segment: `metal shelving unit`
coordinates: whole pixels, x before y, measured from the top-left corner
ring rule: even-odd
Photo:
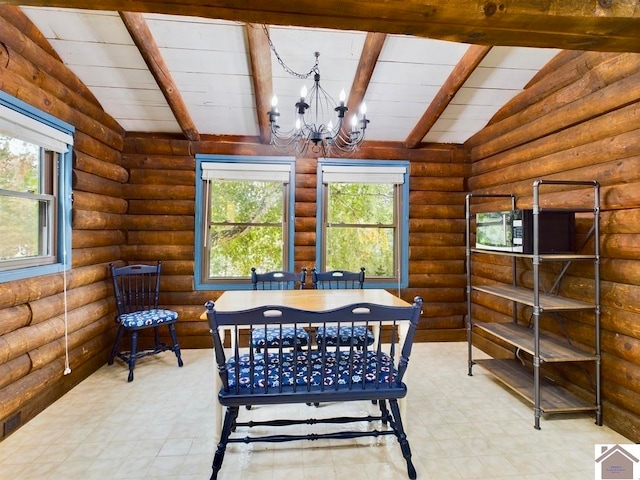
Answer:
[[[475,364],[482,366],[508,387],[533,405],[535,429],[540,429],[541,414],[594,411],[597,425],[602,425],[600,339],[599,217],[600,213],[599,182],[537,180],[533,184],[533,250],[531,254],[471,248],[471,201],[475,198],[507,198],[511,200],[511,209],[515,211],[516,201],[515,195],[468,194],[465,203],[466,233],[467,316],[466,320],[468,351],[468,374],[472,376],[472,369]],[[541,254],[539,250],[540,227],[539,216],[542,209],[540,202],[540,188],[544,185],[563,185],[593,187],[594,203],[592,208],[575,208],[561,209],[576,212],[589,212],[593,214],[593,224],[587,236],[594,239],[594,253],[589,255],[579,254]],[[540,265],[544,262],[560,262],[563,266],[554,283],[554,288],[559,285],[570,264],[575,261],[589,261],[594,263],[594,297],[592,302],[586,302],[546,293],[540,288]],[[542,331],[540,327],[540,318],[543,313],[583,310],[593,311],[593,324],[594,344],[593,351],[588,352],[574,346],[569,338]],[[593,381],[594,399],[591,403],[580,398],[541,375],[541,367],[544,363],[593,362],[595,372]],[[471,271],[473,255],[504,255],[512,258],[512,274],[510,284],[482,285],[473,285]],[[496,296],[514,302],[512,323],[477,322],[472,315],[472,291]],[[481,330],[511,346],[514,354],[513,359],[499,359],[473,360],[473,330]],[[517,285],[516,267],[518,258],[529,258],[533,263],[533,288],[527,288]],[[531,327],[518,324],[516,304],[526,305],[532,308]],[[522,353],[529,354],[530,362],[523,361]]]

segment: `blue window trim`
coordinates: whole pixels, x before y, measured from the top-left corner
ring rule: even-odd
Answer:
[[[71,267],[71,245],[72,229],[71,225],[72,193],[72,148],[70,145],[67,152],[59,154],[58,181],[59,189],[57,193],[57,214],[58,218],[56,263],[47,265],[13,269],[0,272],[0,283],[19,280],[68,271]],[[73,136],[75,127],[4,92],[0,91],[0,104],[62,132]]]
[[[247,290],[252,288],[250,282],[242,283],[227,283],[221,282],[203,283],[202,278],[203,228],[203,218],[204,210],[202,202],[203,195],[202,164],[210,162],[239,163],[264,163],[289,164],[291,167],[289,187],[288,210],[289,215],[288,250],[288,256],[284,270],[293,270],[294,264],[295,205],[295,157],[244,156],[228,155],[196,154],[196,170],[195,243],[194,290]]]
[[[317,220],[316,229],[316,265],[321,265],[321,260],[324,240],[322,236],[322,220],[324,217],[324,196],[322,170],[322,165],[359,166],[381,167],[396,166],[401,166],[406,167],[406,172],[404,175],[404,182],[402,185],[402,209],[400,223],[401,234],[400,257],[400,274],[399,285],[397,281],[369,283],[365,281],[365,288],[408,288],[408,276],[409,264],[408,260],[409,242],[409,172],[410,162],[406,161],[396,161],[376,160],[354,159],[347,160],[333,159],[318,159],[317,170]]]

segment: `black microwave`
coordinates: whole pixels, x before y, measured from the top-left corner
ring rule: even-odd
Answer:
[[[528,254],[533,254],[533,211],[524,209],[496,212],[476,213],[476,248],[481,249],[503,251]],[[575,251],[575,213],[567,211],[547,211],[541,210],[539,214],[539,253],[571,253]]]

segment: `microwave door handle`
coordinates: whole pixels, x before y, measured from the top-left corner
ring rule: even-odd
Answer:
[[[502,217],[503,225],[502,231],[503,237],[503,242],[502,240],[503,245],[507,246],[507,215],[503,215]]]

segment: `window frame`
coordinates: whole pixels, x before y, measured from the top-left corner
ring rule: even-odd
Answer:
[[[203,179],[204,164],[233,163],[240,165],[277,164],[289,167],[289,180],[285,183],[285,196],[283,218],[286,230],[283,235],[285,240],[284,249],[284,261],[283,270],[294,270],[295,201],[295,158],[289,157],[247,156],[202,154],[196,154],[196,178],[195,233],[194,290],[235,290],[252,289],[249,271],[246,277],[215,279],[210,280],[204,279],[205,255],[209,252],[205,248],[204,236],[207,230],[205,226],[207,222],[206,187],[207,180]]]
[[[30,142],[42,148],[43,155],[53,155],[52,172],[43,172],[52,187],[52,194],[29,194],[29,198],[46,197],[52,201],[48,209],[52,211],[53,229],[47,233],[50,255],[27,258],[23,261],[15,260],[5,263],[8,267],[0,271],[0,283],[25,279],[67,271],[71,269],[71,246],[72,228],[71,223],[72,201],[72,156],[75,127],[0,90],[0,128],[6,135]],[[43,173],[39,180],[43,182]]]
[[[319,158],[317,168],[317,207],[316,244],[316,265],[319,270],[325,270],[326,261],[325,240],[326,227],[327,191],[327,183],[324,179],[323,166],[357,167],[371,169],[372,173],[377,168],[382,169],[390,167],[401,167],[405,169],[402,183],[398,184],[400,208],[396,204],[394,210],[399,214],[396,238],[394,242],[399,250],[394,253],[399,271],[392,279],[371,277],[365,271],[366,279],[364,288],[408,288],[408,263],[409,240],[409,169],[410,163],[406,161],[354,159],[348,160],[337,159]]]

